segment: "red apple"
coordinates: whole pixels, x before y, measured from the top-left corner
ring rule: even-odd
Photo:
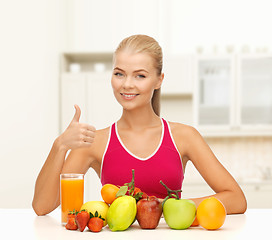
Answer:
[[[136,218],[139,224],[142,229],[154,229],[158,226],[162,213],[162,205],[158,198],[154,196],[149,196],[146,198],[142,199],[137,202],[137,211]]]

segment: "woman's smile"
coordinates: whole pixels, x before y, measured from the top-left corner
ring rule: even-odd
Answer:
[[[137,97],[139,94],[124,93],[120,93],[123,98],[123,99],[127,100],[131,100]]]

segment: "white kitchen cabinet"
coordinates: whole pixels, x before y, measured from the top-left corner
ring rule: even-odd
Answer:
[[[195,68],[194,117],[195,124],[205,136],[220,136],[225,135],[229,136],[254,135],[272,135],[272,98],[271,94],[272,90],[272,57],[268,55],[262,56],[258,55],[250,56],[240,54],[236,55],[197,57],[195,63]]]
[[[196,79],[197,77],[196,86],[195,98],[196,106],[195,117],[197,125],[209,127],[214,126],[226,126],[228,127],[231,123],[231,114],[232,104],[231,100],[234,96],[232,86],[234,82],[234,73],[235,69],[234,58],[225,56],[227,57],[217,57],[201,58],[197,59],[196,72]]]
[[[162,87],[162,94],[165,95],[192,95],[193,89],[193,77],[192,79],[193,71],[193,56],[188,54],[189,55],[172,55],[166,54],[164,57],[163,67],[163,71],[165,75]]]
[[[80,121],[83,122],[87,122],[86,111],[86,93],[87,95],[86,88],[86,74],[82,73],[76,74],[67,73],[63,73],[62,75],[61,73],[61,94],[60,92],[61,100],[60,98],[61,106],[60,110],[61,108],[60,121],[61,119],[60,127],[60,131],[63,132],[67,127],[71,121],[75,113],[74,104],[77,104],[81,109],[81,116]]]
[[[259,125],[257,126],[266,125],[272,125],[272,56],[240,56],[239,60],[238,75],[240,80],[239,93],[240,97],[239,106],[240,113],[239,114],[240,118],[239,121],[241,125]]]
[[[165,74],[163,83],[161,89],[161,116],[165,118],[170,121],[178,122],[191,125],[193,124],[192,100],[193,92],[193,68],[194,58],[192,54],[176,55],[166,54],[164,55],[163,70],[164,74]]]
[[[91,115],[95,116],[99,112],[98,105],[93,104],[95,98],[99,98],[98,93],[95,89],[98,85],[104,87],[107,94],[103,95],[103,91],[99,89],[99,94],[104,97],[104,101],[107,102],[107,98],[111,99],[108,93],[109,84],[104,84],[107,80],[110,81],[112,63],[112,53],[99,53],[77,52],[70,52],[66,53],[63,53],[61,57],[61,71],[60,82],[61,94],[60,103],[61,113],[60,120],[61,118],[60,128],[62,132],[67,127],[71,120],[75,111],[73,105],[78,104],[81,109],[81,117],[80,121],[87,122],[96,126],[97,122],[101,126],[100,121],[91,121],[95,119],[90,117]],[[89,114],[91,110],[93,114]]]
[[[121,108],[119,104],[116,100],[113,93],[111,86],[111,74],[110,70],[105,72],[93,73],[66,73],[62,74],[61,79],[61,127],[61,131],[64,131],[71,121],[73,117],[75,110],[73,106],[76,104],[81,108],[81,115],[80,122],[85,122],[95,126],[96,129],[101,129],[107,127],[111,124],[119,119],[121,115]]]

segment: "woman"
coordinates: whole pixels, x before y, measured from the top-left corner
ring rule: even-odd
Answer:
[[[236,181],[220,163],[202,137],[194,128],[187,125],[167,121],[159,117],[159,100],[160,90],[164,77],[162,70],[162,51],[159,45],[153,38],[143,35],[135,35],[122,40],[115,52],[113,62],[113,73],[111,82],[114,94],[117,100],[123,108],[122,116],[118,121],[108,128],[96,131],[93,126],[79,122],[81,112],[79,107],[75,105],[75,114],[70,124],[64,132],[56,139],[36,181],[35,192],[33,200],[33,208],[38,215],[47,214],[59,206],[59,173],[69,173],[73,172],[85,174],[91,166],[100,177],[102,184],[111,183],[117,185],[122,185],[131,180],[131,169],[135,169],[135,185],[148,194],[162,198],[166,197],[166,190],[158,183],[161,179],[170,189],[181,189],[186,163],[190,160],[210,187],[215,191],[214,196],[222,201],[226,208],[228,214],[245,212],[247,207],[245,196]],[[197,205],[206,197],[192,199]],[[72,151],[65,160],[68,150]]]

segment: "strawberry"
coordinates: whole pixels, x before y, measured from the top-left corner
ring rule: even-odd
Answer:
[[[65,226],[66,229],[69,230],[77,230],[78,228],[78,226],[76,224],[75,217],[70,216],[69,218],[68,216],[67,223]]]
[[[103,220],[101,218],[97,217],[94,217],[90,219],[88,223],[88,229],[89,227],[90,231],[95,232],[100,232],[102,230],[103,224]]]
[[[75,218],[75,217],[78,212],[75,210],[71,211],[69,211],[68,214],[67,219],[71,218]]]
[[[136,187],[134,189],[133,196],[134,196],[138,193],[142,192],[140,188]]]
[[[149,196],[144,192],[142,192],[140,188],[136,187],[134,189],[133,196],[136,200],[137,201],[143,198],[147,198]]]
[[[98,212],[96,211],[94,216],[91,212],[90,215],[90,219],[87,226],[88,226],[89,230],[93,232],[100,232],[102,229],[104,222],[103,223],[104,219],[100,216],[102,215],[98,216]]]
[[[76,219],[76,223],[80,231],[83,232],[88,223],[90,218],[90,214],[85,210],[81,210],[76,216],[75,221]]]
[[[143,198],[147,198],[148,196],[144,191],[142,197]]]

